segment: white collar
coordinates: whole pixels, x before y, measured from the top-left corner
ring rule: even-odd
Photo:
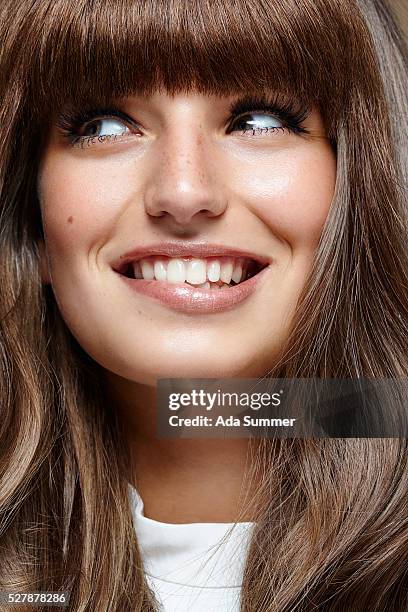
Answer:
[[[129,496],[134,524],[142,556],[146,574],[160,580],[190,586],[213,588],[225,587],[241,589],[243,572],[254,523],[250,522],[234,523],[196,523],[174,524],[160,522],[143,516],[144,504],[137,490],[129,483]],[[226,536],[225,541],[220,542]]]

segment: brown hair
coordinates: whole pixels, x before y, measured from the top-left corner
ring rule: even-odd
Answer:
[[[266,375],[277,377],[407,377],[408,273],[407,236],[408,100],[407,47],[385,3],[379,0],[116,0],[3,0],[0,10],[0,255],[0,401],[0,590],[71,590],[71,610],[152,611],[158,607],[146,582],[127,497],[125,454],[119,453],[121,434],[117,418],[105,407],[99,367],[74,340],[61,317],[50,286],[41,284],[38,241],[43,235],[36,186],[42,143],[51,119],[67,104],[80,105],[133,93],[147,94],[162,85],[170,92],[192,89],[218,94],[271,88],[318,106],[337,157],[336,191],[316,254],[315,266],[303,292],[282,359]],[[252,468],[261,471],[257,521],[244,578],[241,609],[250,612],[408,610],[407,444],[404,439],[314,439],[310,440],[264,440]]]

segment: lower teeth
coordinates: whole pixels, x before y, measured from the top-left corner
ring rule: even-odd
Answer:
[[[224,283],[220,284],[207,281],[201,284],[195,285],[190,284],[192,283],[185,283],[197,288],[210,289],[216,290],[223,289],[227,287],[230,287],[231,285]]]

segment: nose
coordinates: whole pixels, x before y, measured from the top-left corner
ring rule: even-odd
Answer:
[[[150,184],[145,192],[145,211],[152,217],[167,217],[167,223],[175,227],[190,226],[204,218],[219,216],[223,213],[227,205],[223,190],[216,176],[215,162],[211,150],[211,145],[207,143],[200,126],[191,125],[169,131],[157,144]]]

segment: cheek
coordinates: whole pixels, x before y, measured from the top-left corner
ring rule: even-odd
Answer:
[[[124,201],[131,197],[130,185],[126,180],[120,168],[100,162],[61,159],[57,156],[50,156],[50,159],[45,158],[39,178],[39,189],[43,222],[49,250],[56,250],[55,256],[70,256],[90,249],[95,243],[105,239],[111,234]]]
[[[258,158],[256,163],[246,169],[245,175],[236,173],[234,180],[240,197],[244,198],[253,211],[276,235],[289,243],[293,249],[303,250],[316,247],[331,204],[336,180],[336,158],[329,145],[321,145],[305,144],[305,146],[295,150],[278,152],[268,157]]]

